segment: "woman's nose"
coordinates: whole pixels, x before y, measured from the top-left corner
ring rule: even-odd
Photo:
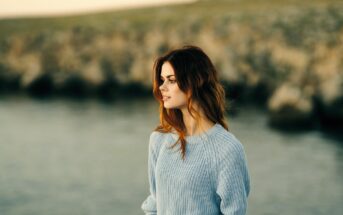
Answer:
[[[160,91],[165,91],[166,89],[165,82],[163,82],[160,86],[160,88],[159,86]]]

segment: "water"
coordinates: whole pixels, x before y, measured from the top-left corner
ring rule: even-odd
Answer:
[[[81,215],[100,214],[104,215],[123,214],[134,215],[143,214],[140,209],[141,202],[148,196],[147,160],[149,134],[158,121],[157,105],[151,100],[141,100],[106,103],[90,100],[85,101],[55,100],[39,101],[26,98],[8,97],[0,99],[0,215],[7,215],[57,215],[66,214]],[[324,214],[339,215],[343,210],[343,143],[336,139],[328,137],[317,131],[290,134],[276,131],[266,127],[266,113],[253,108],[242,108],[235,117],[229,116],[232,131],[243,143],[247,154],[252,186],[248,211],[249,215],[295,214],[310,215]]]

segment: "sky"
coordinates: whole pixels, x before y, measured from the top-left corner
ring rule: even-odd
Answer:
[[[27,16],[49,16],[74,14],[90,12],[106,10],[115,9],[122,9],[127,8],[147,6],[167,4],[174,3],[180,3],[191,2],[195,0],[57,0],[53,1],[47,0],[0,0],[0,18],[20,17]]]

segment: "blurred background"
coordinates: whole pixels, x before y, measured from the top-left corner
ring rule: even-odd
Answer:
[[[287,215],[291,214],[312,215],[341,215],[343,207],[343,0],[247,0],[149,1],[63,0],[52,2],[37,0],[0,0],[0,214],[4,215],[119,214],[137,215],[143,213],[139,207],[148,194],[147,156],[149,135],[158,123],[158,106],[152,95],[152,66],[155,58],[170,49],[189,44],[200,46],[210,56],[218,70],[221,81],[226,90],[228,108],[226,116],[231,130],[245,147],[251,178],[251,191],[248,210],[249,215]]]

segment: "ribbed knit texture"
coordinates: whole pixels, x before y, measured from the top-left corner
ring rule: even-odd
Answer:
[[[154,131],[150,136],[149,147],[148,170],[150,189],[150,194],[144,202],[141,207],[146,214],[173,215],[216,215],[220,214],[231,215],[246,215],[247,199],[250,189],[250,182],[244,150],[242,145],[234,135],[226,130],[220,124],[216,124],[203,134],[186,137],[186,159],[182,160],[180,151],[178,151],[179,144],[171,150],[170,146],[179,138],[176,134],[168,133],[162,133]]]

